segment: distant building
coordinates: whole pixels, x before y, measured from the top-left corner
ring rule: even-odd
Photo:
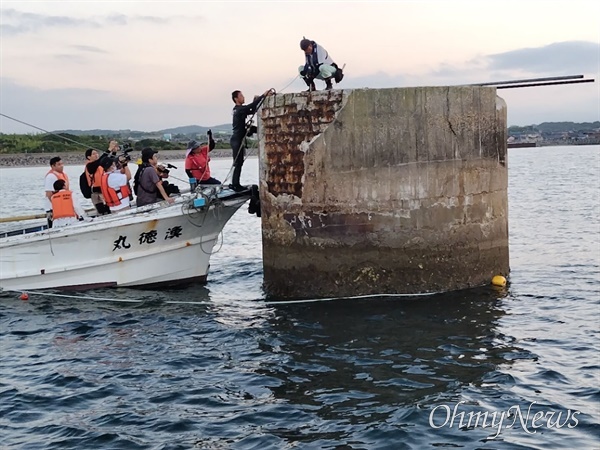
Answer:
[[[163,134],[163,140],[169,142],[170,142],[172,138],[172,134],[170,133],[167,133]]]

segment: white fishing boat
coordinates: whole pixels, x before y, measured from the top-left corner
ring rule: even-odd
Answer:
[[[165,286],[189,282],[206,282],[211,254],[220,234],[228,221],[243,204],[250,199],[252,190],[238,192],[219,186],[202,189],[176,197],[173,204],[163,202],[132,209],[59,228],[36,227],[4,233],[0,237],[0,288],[7,290],[30,290],[56,288],[69,289],[82,289],[111,286],[142,287]]]

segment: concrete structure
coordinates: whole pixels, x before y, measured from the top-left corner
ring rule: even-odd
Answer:
[[[495,274],[509,275],[506,147],[507,135],[505,102],[497,96],[495,87],[469,87],[465,86],[317,91],[271,96],[265,101],[259,115],[260,145],[260,191],[262,211],[264,286],[268,295],[277,298],[312,298],[380,293],[414,293],[447,291],[488,284]]]

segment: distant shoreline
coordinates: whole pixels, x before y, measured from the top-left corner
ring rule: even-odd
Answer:
[[[48,167],[50,159],[55,156],[60,156],[66,165],[85,165],[85,158],[83,152],[66,152],[57,154],[47,153],[38,153],[4,154],[0,154],[0,168],[35,167]],[[159,153],[159,162],[180,161],[184,160],[186,155],[186,150],[161,150]],[[211,159],[232,158],[232,153],[231,149],[215,149],[210,154]],[[583,143],[580,142],[576,144],[554,143],[547,145],[539,145],[532,147],[538,149],[544,147],[566,146],[583,147],[589,145],[599,145],[595,142]],[[256,156],[257,152],[256,148],[249,150],[249,156]],[[133,152],[132,161],[135,162],[139,156],[139,152]],[[518,147],[513,148],[518,150]],[[526,150],[530,148],[524,148]]]
[[[24,153],[18,154],[0,154],[0,168],[23,167],[45,167],[49,166],[49,160],[55,156],[60,156],[65,165],[85,165],[85,159],[84,153],[74,152],[67,152],[54,154],[48,153],[36,153],[28,154]],[[185,150],[161,150],[159,153],[159,162],[180,161],[185,159],[186,154]],[[232,158],[232,153],[230,149],[215,149],[210,154],[211,159],[224,158]],[[133,152],[132,158],[132,162],[135,162],[139,156],[137,152]]]

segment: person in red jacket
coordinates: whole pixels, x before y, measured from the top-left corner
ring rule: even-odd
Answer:
[[[194,140],[190,141],[188,144],[188,153],[185,160],[185,171],[189,178],[195,178],[198,185],[199,184],[210,185],[221,184],[221,182],[211,176],[209,164],[210,159],[209,152],[215,148],[215,142],[212,136],[212,131],[208,130],[207,134],[209,140],[208,144],[202,145]]]

